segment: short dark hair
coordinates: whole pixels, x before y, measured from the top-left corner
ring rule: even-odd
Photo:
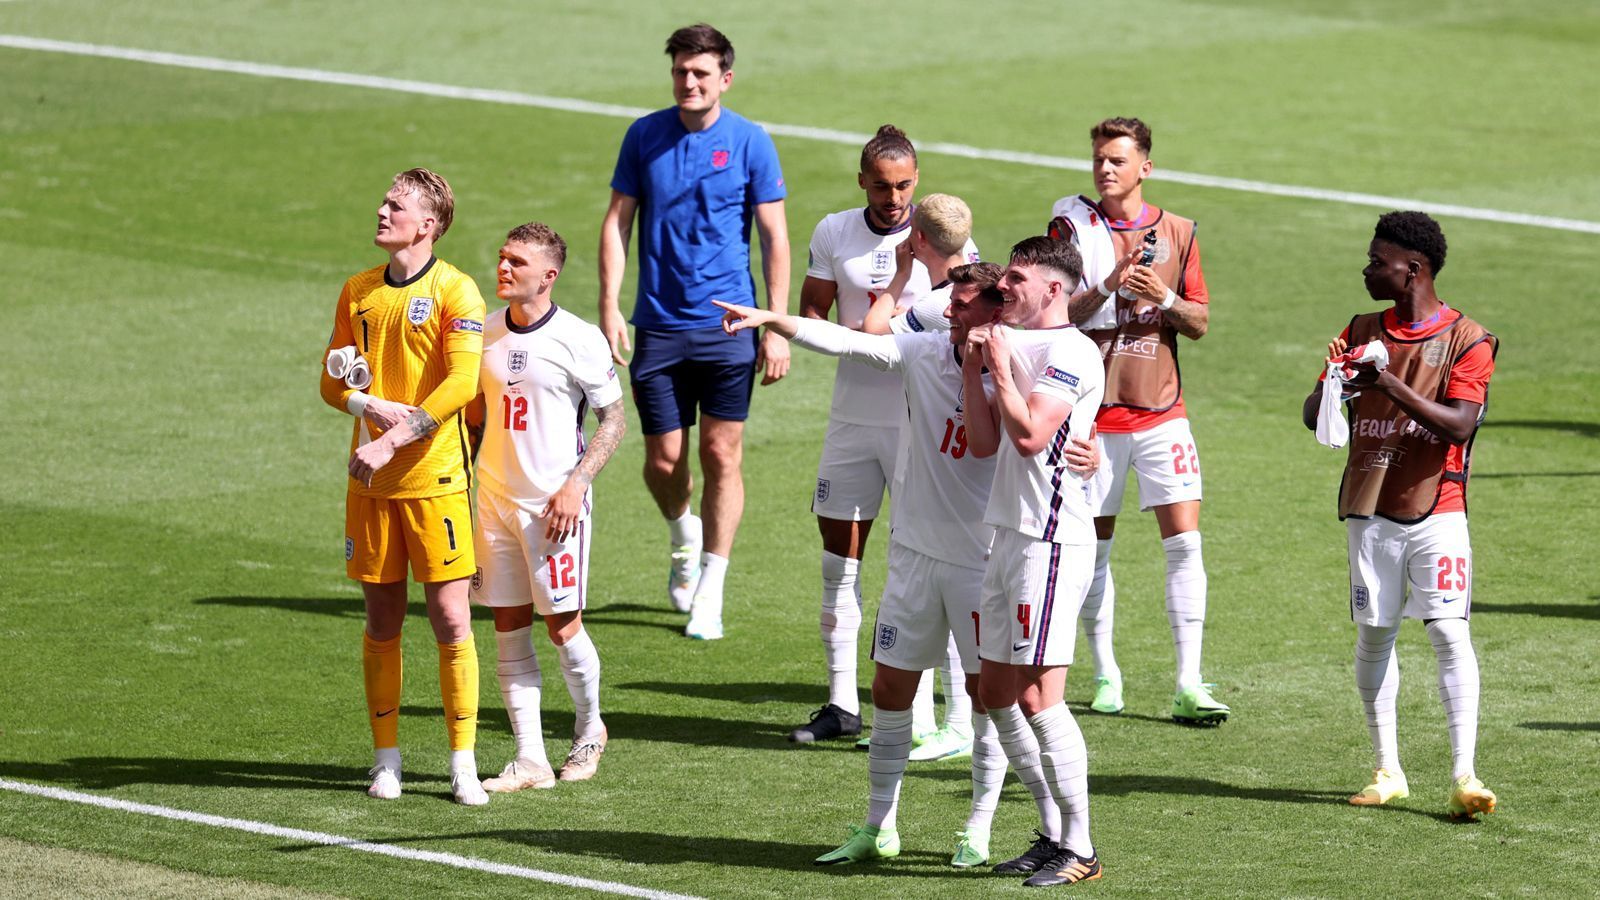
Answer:
[[[530,245],[545,253],[554,262],[556,269],[563,269],[567,253],[567,246],[563,238],[551,228],[543,223],[534,222],[520,225],[508,232],[506,239],[507,243],[522,243]]]
[[[735,57],[734,47],[727,37],[711,25],[703,22],[677,29],[668,39],[665,48],[666,55],[675,60],[679,54],[697,55],[702,54],[710,54],[719,57],[722,72],[732,71]]]
[[[917,155],[914,147],[904,132],[892,124],[885,124],[879,128],[873,138],[869,140],[862,150],[860,167],[862,172],[866,172],[870,164],[882,159],[896,159],[909,158],[913,164],[917,165]]]
[[[1443,269],[1446,260],[1447,244],[1440,224],[1426,213],[1418,211],[1393,211],[1380,216],[1373,237],[1423,255],[1428,261],[1432,272],[1435,276]]]
[[[994,262],[977,262],[951,267],[947,272],[947,278],[953,284],[966,284],[975,286],[978,290],[978,299],[999,305],[1005,301],[998,286],[1004,272],[1004,268]]]
[[[1101,121],[1092,128],[1090,133],[1091,141],[1108,140],[1124,137],[1133,139],[1137,147],[1148,157],[1152,148],[1152,136],[1149,127],[1138,118],[1113,117]]]
[[[1032,265],[1050,268],[1064,277],[1069,292],[1076,289],[1082,274],[1082,263],[1079,251],[1070,242],[1045,236],[1033,236],[1024,239],[1013,246],[1010,259],[1011,265]]]

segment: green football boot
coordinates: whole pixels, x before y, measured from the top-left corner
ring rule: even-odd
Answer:
[[[842,846],[815,859],[813,864],[821,866],[844,864],[891,858],[899,854],[900,848],[897,832],[891,829],[885,832],[874,826],[858,826],[853,824],[848,826],[849,838]]]
[[[1094,698],[1090,705],[1091,710],[1099,713],[1115,715],[1121,713],[1124,708],[1122,696],[1122,683],[1120,677],[1112,678],[1105,676],[1096,676],[1095,680],[1096,688]]]
[[[952,867],[960,869],[978,867],[987,864],[989,857],[989,833],[972,829],[957,833],[958,845],[950,863]]]
[[[1208,689],[1216,685],[1202,684],[1177,691],[1174,696],[1171,715],[1175,721],[1186,724],[1216,726],[1227,720],[1231,712],[1228,706],[1217,701],[1211,696]]]

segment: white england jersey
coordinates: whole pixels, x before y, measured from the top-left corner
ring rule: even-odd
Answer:
[[[993,530],[982,521],[996,466],[996,458],[979,459],[967,447],[961,367],[947,333],[907,333],[884,336],[850,332],[829,323],[803,321],[794,341],[802,346],[852,359],[876,370],[902,374],[904,392],[897,402],[907,411],[895,481],[895,506],[890,539],[927,556],[976,570],[984,569]]]
[[[891,333],[935,332],[948,333],[952,327],[946,313],[950,303],[951,285],[948,281],[932,288],[928,294],[915,302],[890,320]]]
[[[582,456],[586,446],[583,425],[588,408],[611,405],[622,397],[622,389],[613,366],[608,344],[598,328],[553,305],[547,314],[527,327],[515,326],[504,308],[490,314],[485,323],[480,385],[486,404],[485,433],[476,464],[480,487],[512,500],[536,515],[542,514],[549,497],[561,487]],[[582,514],[587,515],[591,504],[586,493]]]
[[[835,301],[837,323],[858,331],[878,293],[888,287],[896,272],[895,250],[910,235],[910,219],[897,228],[885,232],[869,223],[864,206],[831,214],[820,221],[813,233],[806,276],[834,282],[838,286]],[[882,426],[885,421],[884,410],[901,404],[901,389],[897,376],[842,358],[837,369],[831,411],[832,422]],[[920,262],[914,262],[912,274],[897,303],[902,308],[912,304],[932,290],[928,272]],[[968,259],[976,262],[977,250],[969,240],[964,252]]]
[[[1104,369],[1097,346],[1074,327],[1020,331],[1007,329],[1012,351],[1011,370],[1014,383],[1023,397],[1039,392],[1071,404],[1071,413],[1046,448],[1030,458],[1020,455],[1002,424],[996,474],[984,520],[992,526],[1008,528],[1039,540],[1063,544],[1094,544],[1093,514],[1087,496],[1088,482],[1066,468],[1065,452],[1068,437],[1088,439],[1104,391]]]

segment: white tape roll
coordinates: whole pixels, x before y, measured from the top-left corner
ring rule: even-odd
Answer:
[[[330,377],[340,380],[344,379],[355,360],[359,358],[355,347],[351,345],[339,349],[331,350],[328,354],[326,362],[326,371]]]
[[[353,390],[364,390],[372,384],[372,374],[370,368],[364,359],[357,357],[350,365],[345,374],[345,384]]]

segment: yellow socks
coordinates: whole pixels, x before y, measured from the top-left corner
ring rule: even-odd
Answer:
[[[379,749],[398,747],[398,710],[401,691],[403,667],[399,635],[387,641],[377,641],[363,631],[363,669],[365,692],[374,747]],[[477,677],[474,670],[474,685]]]
[[[479,672],[474,640],[470,634],[463,642],[451,644],[439,643],[439,681],[451,751],[473,750],[475,744],[479,691]]]

